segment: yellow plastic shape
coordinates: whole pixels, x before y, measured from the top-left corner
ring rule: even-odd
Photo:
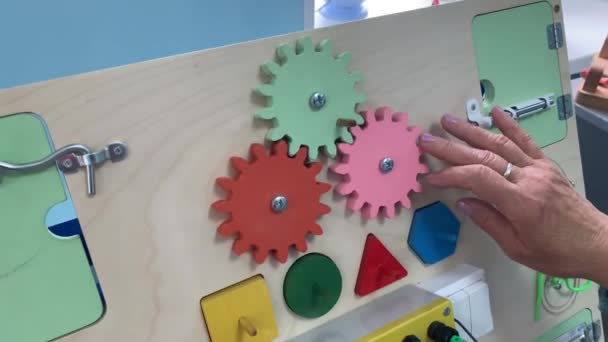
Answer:
[[[278,336],[278,330],[272,306],[270,295],[264,279],[261,275],[257,275],[207,296],[202,298],[200,303],[211,341],[216,342],[262,342],[271,341]]]
[[[437,321],[455,329],[455,324],[451,302],[445,298],[441,298],[423,306],[416,310],[357,340],[357,342],[402,342],[405,336],[414,335],[421,339],[422,342],[433,342],[428,338],[427,333],[428,328],[431,323]]]

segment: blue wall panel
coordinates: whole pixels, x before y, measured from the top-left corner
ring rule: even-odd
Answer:
[[[4,88],[39,81],[135,62],[301,30],[304,28],[304,1],[300,0],[95,0],[0,0],[0,88]]]

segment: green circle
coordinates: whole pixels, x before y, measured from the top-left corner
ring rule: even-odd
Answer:
[[[332,259],[324,255],[316,253],[312,253],[303,256],[294,262],[288,271],[284,280],[283,289],[283,293],[286,304],[294,313],[302,317],[309,318],[317,318],[322,316],[331,310],[337,302],[340,296],[342,289],[342,278],[339,269]]]

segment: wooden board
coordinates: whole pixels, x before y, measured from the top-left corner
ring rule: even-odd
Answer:
[[[234,257],[230,249],[232,241],[216,236],[216,228],[223,218],[209,210],[210,204],[224,195],[214,185],[215,178],[229,174],[228,157],[236,155],[245,156],[251,143],[263,141],[268,125],[253,119],[253,112],[263,104],[251,91],[262,82],[259,66],[274,57],[275,47],[282,42],[293,43],[302,33],[187,54],[11,89],[0,92],[0,113],[34,111],[46,119],[56,146],[77,142],[97,147],[118,138],[129,143],[131,154],[124,163],[104,166],[98,173],[98,196],[87,198],[82,174],[68,176],[68,182],[108,304],[106,315],[98,324],[61,339],[67,341],[208,341],[199,303],[201,297],[261,272],[269,284],[282,342],[406,284],[415,283],[465,261],[487,270],[496,328],[484,341],[528,341],[584,306],[596,310],[596,293],[592,290],[580,296],[575,306],[560,317],[546,316],[539,324],[533,324],[534,272],[507,259],[493,241],[468,222],[463,226],[457,254],[434,267],[425,267],[406,246],[406,239],[413,210],[402,210],[394,221],[363,220],[358,214],[346,215],[346,200],[328,193],[322,200],[332,206],[332,212],[321,220],[326,234],[309,241],[309,252],[323,252],[334,259],[343,273],[344,292],[332,312],[317,320],[302,320],[290,314],[282,299],[282,279],[297,255],[292,252],[287,264],[269,262],[257,267],[248,255]],[[430,129],[445,111],[463,116],[466,99],[479,96],[479,85],[471,37],[471,19],[476,15],[532,2],[528,0],[467,0],[457,3],[363,21],[310,32],[315,42],[332,37],[338,52],[349,50],[353,55],[351,69],[363,72],[365,80],[357,87],[370,97],[364,108],[388,105],[410,113],[411,124]],[[409,271],[408,277],[360,300],[353,291],[366,233],[374,232]],[[570,119],[568,139],[547,148],[547,152],[563,166],[582,192],[583,184],[575,121]],[[454,191],[439,192],[428,189],[413,198],[416,208],[441,199],[452,205],[461,194]],[[564,91],[569,93],[569,75],[566,48],[559,51]],[[562,22],[559,11],[554,18]]]

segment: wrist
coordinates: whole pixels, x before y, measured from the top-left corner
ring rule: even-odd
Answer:
[[[584,263],[585,275],[586,278],[595,282],[604,287],[608,288],[608,216],[598,211],[596,220],[594,220],[597,228],[598,229],[596,238],[589,244],[589,257],[580,261]]]

